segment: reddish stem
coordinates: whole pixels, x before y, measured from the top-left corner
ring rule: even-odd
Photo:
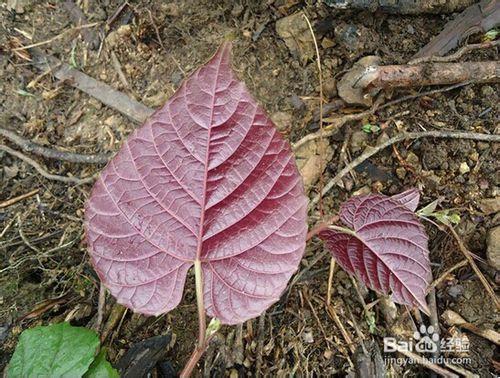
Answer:
[[[325,229],[329,226],[338,222],[339,218],[336,214],[335,216],[333,216],[328,220],[324,222],[321,222],[310,230],[307,235],[306,238],[306,242],[308,241]]]
[[[206,335],[206,317],[204,305],[201,260],[196,259],[194,263],[195,281],[197,303],[198,311],[199,329],[198,342],[190,358],[181,373],[179,377],[189,377],[209,344]]]
[[[201,347],[197,345],[192,354],[186,365],[184,367],[180,375],[181,378],[186,378],[191,376],[192,372],[205,351],[206,347],[206,344],[202,347]]]

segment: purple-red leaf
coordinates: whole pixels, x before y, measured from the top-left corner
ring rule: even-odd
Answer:
[[[396,198],[377,194],[354,197],[346,202],[342,207],[340,213],[341,220],[349,229],[344,231],[327,227],[319,233],[334,257],[345,271],[356,276],[370,288],[385,294],[392,294],[392,299],[397,303],[420,307],[424,311],[428,313],[425,297],[427,288],[431,281],[431,273],[429,255],[427,244],[428,240],[425,230],[414,213],[410,209],[416,207],[414,196],[406,192],[405,198],[414,198],[410,201],[400,201]]]
[[[188,78],[168,102],[141,127],[132,134],[102,173],[94,187],[86,208],[86,231],[92,262],[100,278],[120,303],[140,313],[156,315],[172,310],[181,300],[187,273],[195,260],[201,261],[206,312],[227,324],[240,323],[261,313],[279,298],[289,279],[296,270],[304,251],[306,231],[306,201],[301,180],[290,148],[243,84],[235,78],[230,66],[230,44],[224,44],[212,59]]]
[[[420,198],[420,193],[417,188],[413,188],[392,196],[391,197],[391,198],[396,200],[405,205],[410,211],[415,212],[418,206]]]

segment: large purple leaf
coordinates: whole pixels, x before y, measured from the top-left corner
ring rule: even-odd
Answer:
[[[415,193],[405,192],[403,199],[413,198],[409,201],[377,194],[371,194],[352,198],[343,205],[340,212],[340,220],[350,229],[346,232],[328,227],[318,233],[343,269],[359,278],[370,288],[385,294],[390,294],[395,302],[419,307],[424,311],[428,313],[425,297],[427,288],[431,281],[431,273],[429,255],[427,244],[428,240],[425,230],[414,213],[409,209],[415,206]]]
[[[93,264],[100,278],[120,303],[140,313],[156,315],[172,310],[181,300],[187,273],[195,260],[201,261],[204,290],[204,301],[207,313],[227,324],[240,323],[261,313],[279,298],[289,279],[296,270],[304,251],[306,231],[306,201],[301,180],[290,148],[243,84],[235,78],[230,67],[230,44],[224,44],[212,59],[188,78],[168,102],[141,127],[133,133],[104,170],[94,187],[86,208],[86,223],[87,239]]]

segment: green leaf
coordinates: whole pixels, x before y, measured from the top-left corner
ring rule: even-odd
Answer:
[[[459,214],[451,211],[450,209],[446,209],[437,211],[436,209],[438,205],[441,201],[441,199],[437,199],[426,206],[417,211],[417,216],[430,217],[434,217],[439,221],[446,224],[459,224],[461,219]]]
[[[500,33],[500,30],[498,29],[492,29],[490,30],[484,34],[484,39],[490,41],[491,41],[495,40]]]
[[[440,210],[442,211],[437,211],[430,215],[435,217],[436,219],[445,224],[459,224],[461,219],[459,214],[457,213],[453,213],[448,210]]]
[[[77,45],[75,44],[72,49],[70,55],[70,66],[73,68],[77,69],[78,67],[78,65],[76,61],[76,47]]]
[[[439,205],[440,200],[438,199],[430,203],[424,207],[417,211],[417,215],[422,216],[431,216],[436,210],[438,203]]]
[[[18,94],[25,97],[36,97],[35,95],[22,89],[17,89],[16,92]]]
[[[41,326],[25,330],[21,335],[17,346],[8,367],[7,376],[12,377],[81,377],[86,372],[93,361],[100,343],[97,335],[94,331],[81,327],[73,327],[67,322],[46,326]]]
[[[376,133],[380,131],[380,127],[377,125],[372,125],[374,124],[367,123],[362,126],[362,131],[369,134],[370,133]]]
[[[206,337],[209,337],[216,333],[220,328],[221,326],[221,321],[217,318],[213,317],[215,318],[212,318],[206,330]]]
[[[119,374],[117,370],[113,368],[111,364],[106,360],[106,350],[102,349],[90,366],[88,371],[85,373],[84,378],[119,378]]]

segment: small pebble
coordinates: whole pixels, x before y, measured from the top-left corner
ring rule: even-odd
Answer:
[[[277,112],[272,114],[270,118],[276,126],[279,131],[286,131],[290,130],[292,126],[293,118],[291,114],[284,112]]]
[[[479,181],[479,185],[480,189],[485,190],[489,188],[489,184],[487,180],[485,179],[480,179]]]
[[[321,46],[323,49],[327,49],[332,47],[335,46],[336,42],[331,39],[327,38],[323,38],[322,43],[321,41]]]
[[[356,196],[363,195],[371,193],[370,187],[366,186],[364,186],[352,193],[352,196]]]
[[[331,77],[327,78],[323,84],[323,91],[325,96],[331,99],[337,96],[337,91],[336,82],[335,78]]]
[[[294,94],[289,99],[289,100],[293,107],[297,110],[302,110],[304,107],[305,109],[305,104],[303,100],[298,96]]]
[[[459,171],[462,175],[470,172],[470,168],[466,162],[463,162],[460,164]]]
[[[303,333],[302,336],[304,342],[310,344],[314,343],[314,339],[313,336],[312,331],[307,331]]]

